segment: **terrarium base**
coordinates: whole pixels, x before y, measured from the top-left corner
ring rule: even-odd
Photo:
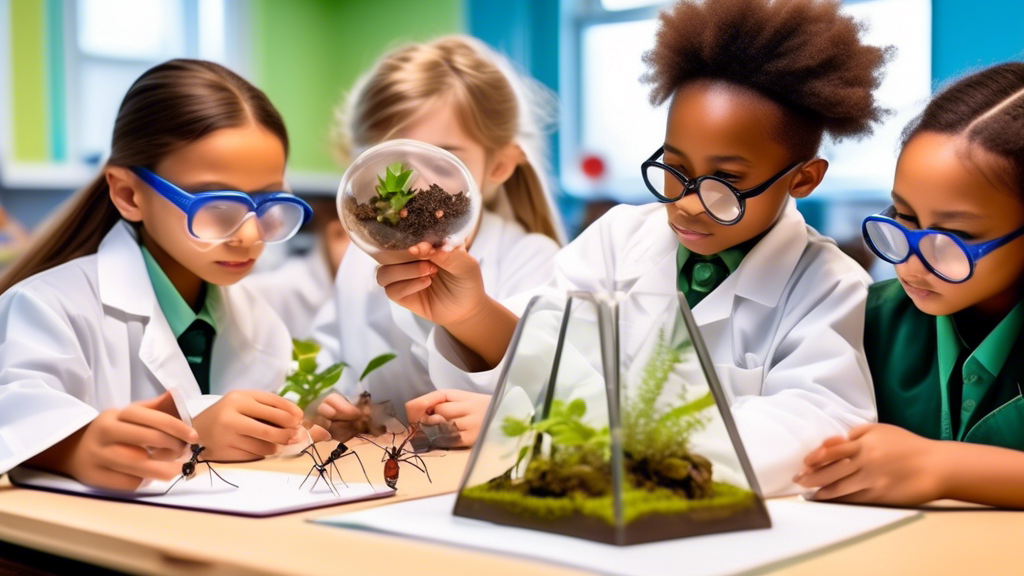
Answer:
[[[510,526],[558,534],[615,545],[630,545],[727,532],[771,528],[771,521],[762,501],[751,493],[750,498],[743,501],[723,504],[698,505],[688,510],[665,513],[651,512],[635,518],[619,530],[605,519],[575,511],[553,517],[543,517],[511,509],[501,502],[467,495],[465,491],[459,495],[454,511],[454,515]]]

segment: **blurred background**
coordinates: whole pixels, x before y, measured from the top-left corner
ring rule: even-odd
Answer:
[[[644,70],[640,55],[652,46],[657,12],[666,3],[637,0],[0,0],[0,267],[16,255],[28,233],[98,170],[107,154],[114,116],[127,87],[145,69],[166,59],[183,56],[213,60],[225,64],[263,88],[285,117],[293,145],[288,178],[294,190],[330,209],[342,169],[331,156],[328,136],[333,109],[354,80],[388,48],[449,33],[467,33],[487,42],[561,97],[561,117],[552,138],[551,178],[571,237],[615,203],[642,203],[651,200],[640,177],[639,163],[664,139],[665,110],[652,108],[638,79]],[[996,62],[1024,57],[1024,0],[847,0],[843,8],[866,24],[868,41],[896,46],[898,52],[877,95],[895,113],[868,139],[827,146],[822,153],[832,164],[822,187],[799,207],[810,223],[839,242],[881,278],[890,267],[872,265],[859,238],[859,220],[887,205],[900,131],[938,87],[961,74]],[[292,240],[290,249],[299,253],[309,247],[309,237]]]

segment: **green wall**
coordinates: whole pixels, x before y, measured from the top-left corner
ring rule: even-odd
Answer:
[[[11,55],[11,79],[13,87],[11,98],[13,127],[13,157],[22,161],[47,161],[51,158],[50,135],[50,93],[48,79],[47,21],[46,3],[35,0],[10,0],[11,32],[10,43]]]
[[[463,0],[431,0],[427,2],[411,2],[407,0],[298,0],[286,2],[281,0],[254,0],[253,5],[253,40],[256,80],[280,110],[287,124],[292,145],[291,168],[295,170],[339,170],[330,152],[329,131],[334,108],[359,75],[374,63],[384,51],[408,41],[429,39],[441,35],[463,31]]]

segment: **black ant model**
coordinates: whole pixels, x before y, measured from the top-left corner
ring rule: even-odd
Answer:
[[[339,442],[337,446],[332,450],[327,459],[323,459],[314,444],[310,444],[301,452],[310,456],[313,461],[313,465],[305,478],[299,486],[300,490],[314,470],[318,475],[311,488],[311,492],[322,477],[334,495],[340,497],[333,482],[333,476],[330,470],[332,468],[344,485],[348,487],[335,462],[346,456],[355,456],[361,467],[368,484],[376,491],[371,482],[359,455],[355,452],[350,450],[344,443]]]
[[[406,463],[418,469],[427,476],[428,481],[432,483],[426,464],[420,455],[406,448],[407,443],[419,432],[419,425],[409,426],[407,438],[399,445],[395,446],[396,433],[392,433],[392,444],[388,447],[384,447],[372,440],[363,436],[358,436],[385,451],[381,461],[385,463],[384,470],[385,483],[392,489],[396,489],[399,473],[399,463]],[[413,459],[418,460],[422,466],[416,464]]]
[[[192,454],[189,460],[182,464],[181,473],[163,494],[166,495],[178,482],[184,478],[191,478],[195,473],[198,464],[206,464],[211,474],[210,481],[213,486],[213,474],[223,482],[235,488],[239,487],[235,484],[228,481],[215,471],[209,461],[199,459],[200,454],[205,450],[205,447],[199,444],[191,444],[190,447]]]

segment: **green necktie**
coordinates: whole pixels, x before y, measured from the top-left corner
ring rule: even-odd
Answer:
[[[178,337],[178,344],[188,363],[203,395],[210,393],[210,361],[215,334],[214,328],[207,322],[201,319],[197,319]]]
[[[693,308],[724,281],[729,276],[729,270],[720,257],[716,256],[706,256],[691,254],[684,264],[680,274],[679,287],[684,294],[691,309]]]

